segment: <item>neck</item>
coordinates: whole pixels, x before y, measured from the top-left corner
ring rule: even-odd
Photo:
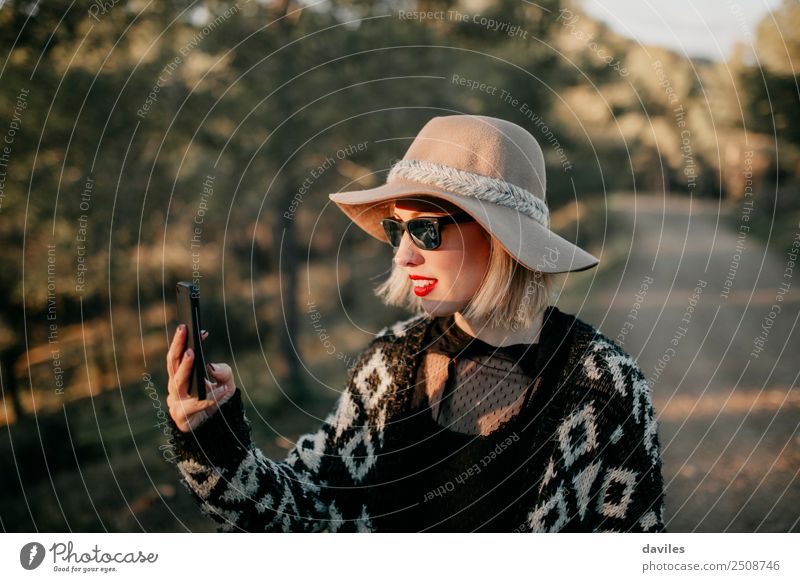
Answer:
[[[529,344],[538,343],[543,323],[543,312],[540,311],[535,317],[530,327],[516,329],[497,327],[489,327],[485,322],[466,319],[460,312],[455,313],[454,318],[455,324],[466,333],[492,346],[499,347],[516,344]]]

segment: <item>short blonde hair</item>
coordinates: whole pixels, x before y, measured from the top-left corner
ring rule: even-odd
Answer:
[[[467,320],[483,322],[489,327],[499,327],[514,331],[531,327],[536,316],[552,302],[556,285],[554,274],[528,269],[507,252],[497,240],[484,230],[490,241],[490,257],[486,275],[480,287],[462,314]],[[373,290],[384,304],[410,309],[414,314],[425,314],[421,299],[414,294],[412,283],[402,269],[393,262],[390,276]],[[505,301],[498,301],[498,297],[504,297]]]

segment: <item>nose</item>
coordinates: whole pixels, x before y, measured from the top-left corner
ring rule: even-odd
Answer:
[[[424,261],[424,258],[420,252],[420,249],[413,244],[407,232],[402,235],[400,244],[396,251],[393,259],[396,265],[400,267],[407,267],[419,265]]]

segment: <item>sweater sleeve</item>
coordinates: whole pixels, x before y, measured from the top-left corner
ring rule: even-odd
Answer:
[[[370,525],[360,517],[359,489],[348,470],[347,444],[359,422],[367,422],[361,399],[352,392],[352,375],[364,358],[366,351],[351,370],[347,386],[339,398],[335,410],[327,417],[318,430],[301,436],[282,462],[270,460],[252,443],[250,425],[245,415],[239,389],[214,415],[192,431],[184,433],[172,422],[172,431],[179,457],[178,468],[183,478],[182,482],[190,491],[204,513],[221,524],[220,531],[307,532],[368,529]]]
[[[636,362],[614,344],[600,340],[592,345],[580,365],[579,381],[567,389],[576,391],[569,400],[575,404],[557,424],[553,434],[554,452],[541,479],[539,503],[527,516],[533,531],[612,532],[665,532],[663,517],[664,496],[657,426],[648,384]]]

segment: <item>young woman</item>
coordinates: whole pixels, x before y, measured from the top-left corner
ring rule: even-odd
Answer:
[[[179,327],[166,359],[170,377],[168,400],[184,481],[204,510],[227,530],[268,531],[481,531],[520,532],[663,531],[663,485],[657,428],[649,388],[637,364],[622,349],[591,326],[551,305],[555,274],[596,266],[598,259],[549,230],[543,153],[533,136],[514,123],[485,116],[452,115],[432,118],[415,138],[403,159],[393,166],[385,185],[369,190],[333,194],[329,197],[361,228],[395,248],[392,274],[376,291],[386,304],[407,306],[415,315],[380,331],[360,355],[335,408],[317,431],[302,436],[282,462],[267,459],[253,443],[229,365],[213,364],[209,399],[201,402],[186,394],[192,354],[182,352],[185,330]]]

